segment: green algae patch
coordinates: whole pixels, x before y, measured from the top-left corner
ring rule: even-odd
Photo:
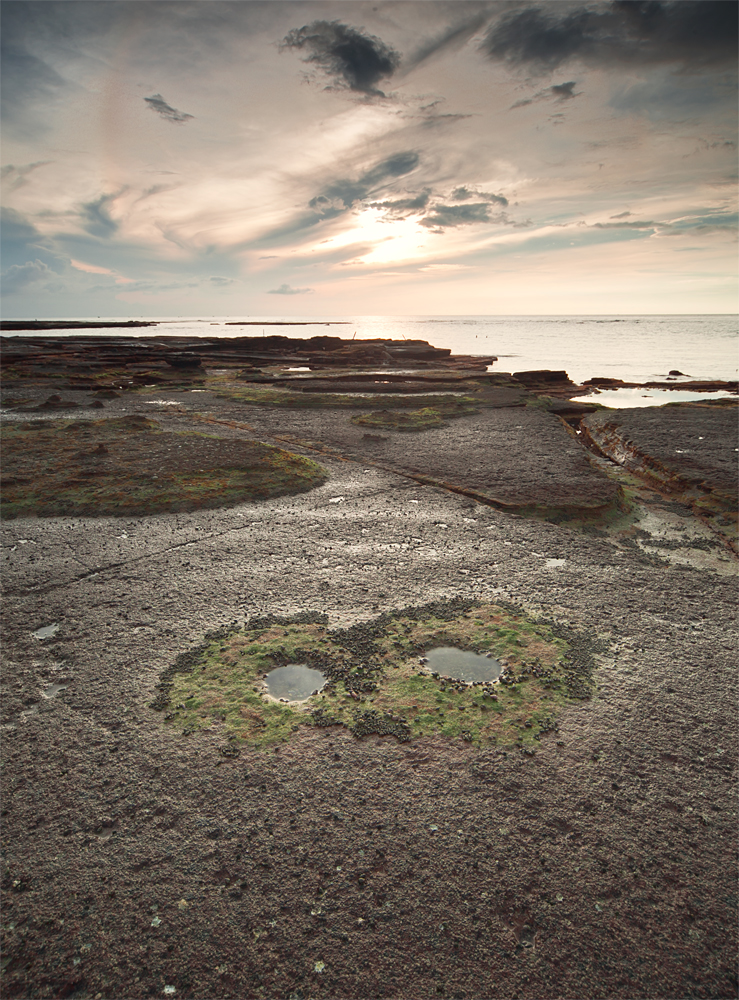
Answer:
[[[478,412],[476,406],[469,402],[462,403],[440,404],[406,412],[394,410],[377,410],[370,413],[352,416],[351,422],[356,425],[390,430],[407,431],[420,431],[432,428],[447,426],[448,419]]]
[[[244,626],[211,633],[202,644],[181,655],[161,676],[158,695],[150,707],[162,712],[165,723],[184,734],[215,728],[227,739],[232,753],[243,744],[263,748],[286,741],[302,727],[344,726],[358,738],[371,734],[390,735],[403,742],[428,735],[464,740],[480,747],[503,743],[532,748],[543,733],[556,728],[556,716],[570,700],[590,697],[593,689],[594,653],[601,649],[594,638],[556,622],[536,618],[515,607],[457,599],[389,613],[342,630],[330,630],[326,616],[307,613],[291,619],[275,617],[253,619]],[[430,672],[423,661],[425,651],[445,645],[494,656],[504,668],[497,681],[466,683]],[[280,702],[268,696],[264,678],[272,669],[298,663],[320,671],[328,679],[321,691],[300,702]]]
[[[216,379],[209,381],[209,387],[218,397],[251,406],[297,409],[322,409],[326,408],[363,409],[368,405],[368,396],[337,393],[300,393],[284,389],[256,386],[239,387],[232,384],[219,388]],[[435,394],[415,395],[388,394],[372,394],[371,403],[379,408],[411,409],[430,408],[452,412],[456,406],[475,407],[476,401],[473,395],[464,396]],[[473,408],[466,411],[473,412]]]
[[[221,507],[309,490],[326,479],[325,470],[311,460],[256,441],[217,437],[193,432],[175,433],[162,430],[156,422],[144,417],[132,416],[117,419],[88,421],[43,420],[2,425],[2,517],[78,515],[134,515]]]

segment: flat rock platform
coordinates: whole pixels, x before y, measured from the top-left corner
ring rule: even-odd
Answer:
[[[195,381],[70,390],[35,371],[5,382],[3,420],[18,423],[145,415],[166,430],[253,439],[309,457],[323,467],[327,478],[308,492],[204,509],[136,516],[20,517],[3,522],[3,996],[10,998],[291,998],[432,1000],[436,998],[728,998],[736,995],[736,555],[722,526],[696,509],[697,496],[585,447],[579,413],[556,416],[546,398],[520,384],[462,386],[475,406],[427,430],[408,432],[353,424],[351,416],[400,407],[383,396],[355,404],[284,402],[282,391],[205,365]],[[594,694],[567,702],[550,732],[484,747],[435,735],[400,743],[393,735],[356,737],[342,727],[304,727],[271,749],[231,751],[222,720],[188,736],[176,731],[152,708],[163,673],[209,634],[268,615],[326,614],[332,628],[346,628],[410,606],[469,600],[499,603],[591,636],[595,650]],[[616,430],[671,469],[664,447],[679,448],[699,427],[722,441],[702,454],[717,476],[725,476],[731,410],[620,411]],[[511,391],[507,405],[485,405],[485,390]]]

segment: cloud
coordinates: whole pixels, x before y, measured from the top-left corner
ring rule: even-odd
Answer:
[[[407,151],[395,154],[380,163],[362,176],[361,183],[367,186],[372,186],[390,178],[403,176],[413,171],[419,164],[419,154],[412,151]]]
[[[497,195],[489,193],[469,190],[467,187],[462,186],[455,189],[452,193],[451,198],[456,201],[465,201],[471,198],[482,198],[491,203],[496,203],[506,208],[509,204],[508,199],[501,195]]]
[[[42,280],[50,280],[59,276],[45,264],[38,259],[34,261],[29,261],[21,265],[12,265],[2,275],[2,294],[7,295],[17,293],[27,286]]]
[[[629,211],[625,211],[619,214],[611,216],[610,219],[623,219],[629,217],[632,213]]]
[[[490,221],[490,205],[486,202],[459,205],[449,205],[437,204],[433,209],[433,213],[421,220],[421,225],[430,228],[458,227],[457,226]]]
[[[392,201],[376,202],[371,203],[369,207],[386,209],[396,213],[419,211],[426,207],[431,196],[431,188],[425,188],[422,192],[412,197]]]
[[[0,226],[4,243],[19,243],[26,244],[39,238],[41,234],[27,219],[23,214],[14,209],[7,207],[3,207],[0,211]]]
[[[155,94],[151,97],[147,97],[143,98],[149,108],[159,114],[162,118],[175,124],[182,124],[186,121],[195,117],[193,115],[177,110],[165,102],[161,94]]]
[[[513,104],[509,110],[511,110],[543,101],[553,99],[558,103],[574,98],[581,95],[573,93],[576,81],[569,81],[565,83],[551,86],[539,91],[530,98],[520,100]]]
[[[96,265],[92,265],[84,262],[73,259],[70,259],[71,266],[76,269],[87,273],[113,275],[115,272],[107,268]]]
[[[116,200],[122,192],[116,194],[103,195],[92,201],[84,203],[80,206],[80,214],[83,226],[91,235],[104,238],[110,237],[118,228],[118,223],[112,219],[109,213],[108,206]]]
[[[116,281],[115,285],[99,284],[85,288],[85,294],[94,294],[114,291],[121,294],[141,293],[150,294],[157,294],[168,291],[179,291],[183,289],[191,289],[200,287],[199,281],[176,281],[167,283],[148,280],[131,280],[123,283]],[[120,285],[124,287],[115,287]]]
[[[398,67],[400,60],[399,54],[376,37],[336,21],[315,21],[308,25],[290,31],[283,40],[281,48],[307,50],[309,54],[304,57],[304,62],[316,64],[333,80],[334,87],[343,87],[372,96],[385,96],[375,85],[382,79],[391,76]]]
[[[55,97],[68,87],[67,82],[48,64],[30,53],[23,44],[15,43],[11,40],[2,45],[2,118],[6,124],[12,124],[21,134],[32,134],[36,132],[38,125],[28,113],[28,106],[33,103],[49,106]],[[7,19],[3,11],[3,22]],[[24,5],[14,5],[20,9]],[[10,5],[2,5],[6,8]]]
[[[668,224],[651,221],[639,221],[631,222],[621,221],[619,222],[595,223],[592,228],[603,229],[643,229],[666,228]]]
[[[479,11],[471,19],[451,26],[435,37],[423,43],[408,59],[404,60],[404,71],[414,68],[431,57],[451,47],[458,47],[470,39],[485,23],[489,16],[486,11]]]
[[[310,293],[314,291],[312,288],[293,288],[289,285],[284,283],[277,288],[268,291],[268,294],[289,295],[293,295]]]
[[[37,259],[57,270],[64,270],[68,265],[68,256],[60,252],[49,238],[43,236],[23,214],[9,207],[3,207],[0,211],[0,234],[2,238],[2,258],[5,265],[14,264],[20,266],[30,258]]]
[[[576,96],[573,92],[575,81],[569,81],[562,84],[554,85],[550,88],[551,93],[557,97],[557,99],[561,101],[570,99]]]
[[[605,6],[593,7],[552,4],[546,8],[528,7],[507,13],[492,26],[483,44],[483,50],[492,59],[542,70],[551,70],[574,58],[595,64],[631,64],[641,66],[673,63],[692,68],[714,68],[717,64],[736,62],[737,4],[728,0],[616,0]]]
[[[48,160],[41,160],[29,164],[17,167],[11,164],[2,167],[0,171],[0,178],[7,183],[8,190],[11,192],[28,184],[27,177],[35,170],[52,162]]]
[[[178,184],[157,184],[143,190],[141,194],[135,199],[135,205],[149,198],[161,193],[174,190],[181,185]]]
[[[215,286],[219,287],[223,287],[238,283],[238,279],[228,277],[218,276],[211,276],[208,280]]]
[[[338,179],[326,187],[323,192],[309,201],[308,206],[316,212],[313,222],[335,217],[350,209],[358,202],[365,200],[371,192],[385,182],[405,175],[413,171],[418,166],[420,158],[417,152],[405,151],[385,159],[364,173],[358,180]],[[308,225],[313,223],[307,220]]]

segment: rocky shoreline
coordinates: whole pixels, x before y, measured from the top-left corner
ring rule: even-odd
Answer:
[[[615,411],[577,400],[605,380],[573,385],[565,372],[494,373],[491,358],[460,357],[419,342],[308,339],[51,336],[43,336],[2,338],[3,422],[13,434],[68,442],[57,474],[70,513],[4,519],[3,873],[4,997],[138,998],[147,996],[289,998],[649,998],[734,997],[736,694],[736,400]],[[334,637],[357,684],[345,710],[364,713],[351,725],[302,725],[264,749],[244,737],[261,726],[258,696],[220,710],[219,684],[234,682],[241,633],[269,637],[280,663],[281,628]],[[123,460],[142,496],[179,470],[163,444],[197,440],[197,475],[207,469],[209,441],[223,467],[255,442],[321,466],[312,488],[206,506],[197,501],[149,515],[74,513],[77,498]],[[413,621],[438,637],[482,628],[474,609],[527,627],[502,631],[511,662],[505,696],[484,703],[446,688],[437,730],[427,718],[414,737],[412,686],[432,683],[403,673],[404,641],[418,661]],[[548,690],[535,654],[539,635],[558,637],[563,677],[588,662],[588,691]],[[366,677],[379,677],[384,655],[411,714],[383,719]],[[162,698],[162,677],[194,689],[206,654],[210,716]],[[146,427],[157,449],[139,445],[141,460],[108,428]],[[68,443],[94,425],[107,450]],[[42,469],[15,487],[30,492]]]

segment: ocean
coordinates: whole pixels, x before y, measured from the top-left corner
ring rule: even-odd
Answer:
[[[333,317],[328,316],[151,318],[160,325],[130,332],[132,336],[166,335],[192,337],[282,334],[291,338],[330,334],[359,340],[374,338],[425,340],[437,347],[450,348],[453,354],[495,355],[498,359],[491,370],[507,372],[540,369],[565,370],[576,383],[592,377],[606,377],[638,382],[663,379],[674,369],[695,380],[736,380],[739,372],[739,344],[736,315],[648,315],[642,316],[438,316],[396,317],[377,316]],[[241,319],[257,326],[229,326],[225,324]],[[279,326],[280,322],[309,324],[297,326]],[[110,329],[110,335],[121,335],[121,330]],[[105,335],[105,328],[90,333]],[[121,317],[107,319],[121,323]]]

